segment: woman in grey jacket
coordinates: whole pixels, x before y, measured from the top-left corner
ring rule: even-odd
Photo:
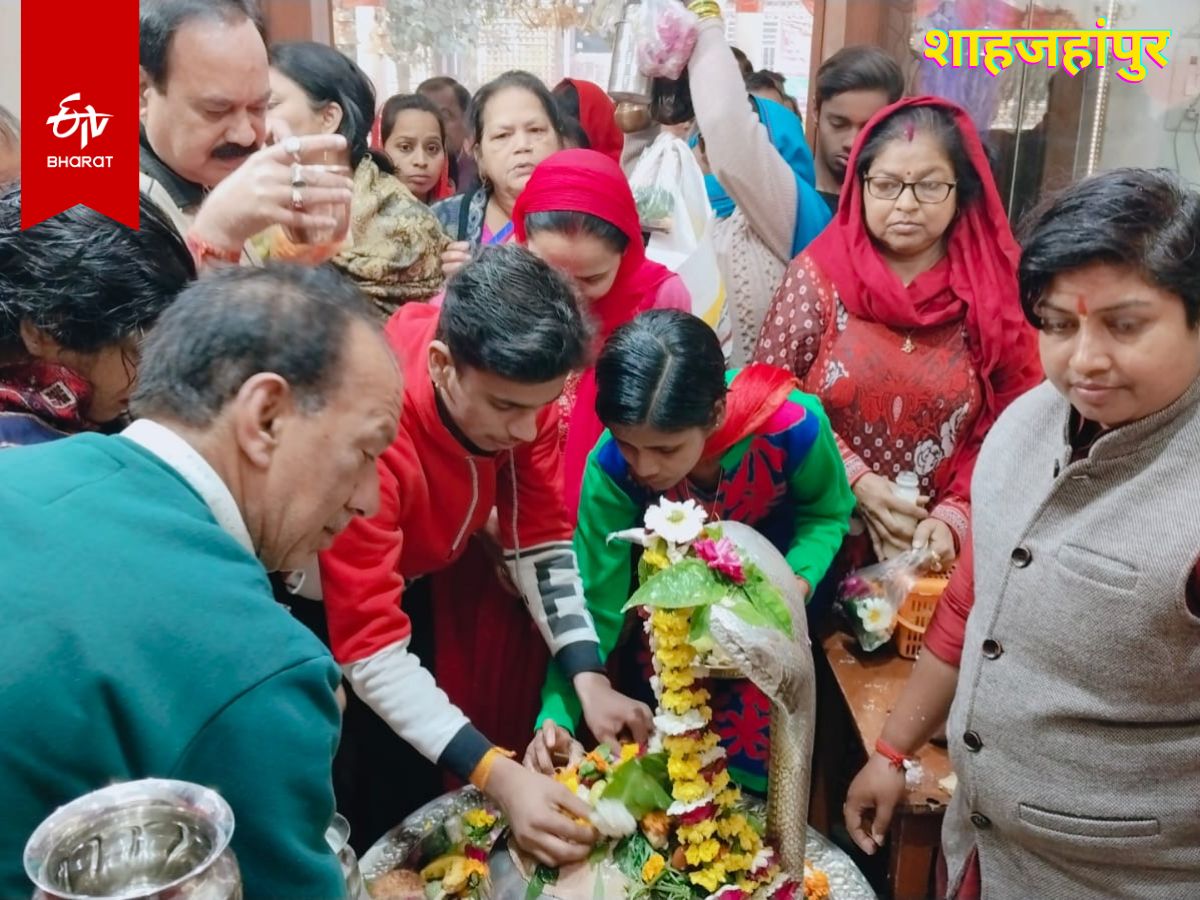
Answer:
[[[959,783],[943,829],[944,881],[938,896],[969,898],[1200,897],[1200,597],[1200,519],[1194,465],[1200,437],[1200,198],[1168,171],[1124,169],[1076,183],[1037,214],[1024,240],[1019,282],[1026,316],[1040,329],[1040,353],[1048,381],[1010,405],[988,436],[974,474],[973,538],[926,636],[926,649],[872,756],[849,789],[844,812],[850,832],[868,854],[878,848],[903,789],[907,761],[949,715],[950,750]]]

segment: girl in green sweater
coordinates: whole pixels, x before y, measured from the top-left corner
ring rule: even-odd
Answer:
[[[640,525],[646,509],[663,497],[679,501],[694,500],[714,519],[734,520],[754,526],[784,553],[807,596],[824,575],[845,536],[854,502],[832,430],[817,398],[800,392],[792,374],[763,364],[726,373],[718,338],[702,320],[674,310],[647,311],[613,333],[596,364],[597,413],[606,430],[590,456],[585,473],[574,542],[588,603],[605,656],[615,651],[622,691],[649,699],[649,656],[640,627],[622,641],[623,606],[631,591],[635,560],[627,543],[606,541],[608,534]],[[720,682],[713,691],[714,720],[727,751],[733,776],[750,790],[766,790],[769,702],[749,681]],[[579,703],[567,681],[552,663],[544,690],[540,725],[548,720],[571,729],[579,718]]]

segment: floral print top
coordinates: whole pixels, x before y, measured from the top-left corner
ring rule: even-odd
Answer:
[[[868,471],[893,480],[900,472],[913,471],[918,476],[921,492],[931,497],[930,513],[950,526],[960,544],[967,537],[970,504],[965,498],[939,493],[935,485],[938,471],[970,429],[983,404],[982,384],[972,362],[964,321],[921,329],[901,330],[850,315],[840,301],[836,289],[806,253],[795,259],[765,318],[755,360],[791,369],[801,381],[803,390],[819,396],[835,432],[851,484]]]

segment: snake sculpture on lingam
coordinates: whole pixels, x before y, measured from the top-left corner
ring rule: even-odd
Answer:
[[[625,609],[642,608],[655,672],[651,682],[657,702],[654,737],[645,756],[628,747],[594,753],[558,777],[592,802],[597,829],[614,842],[610,857],[627,877],[626,896],[673,900],[678,897],[784,900],[827,896],[822,874],[806,867],[807,819],[815,705],[814,673],[802,589],[782,554],[756,530],[737,522],[705,522],[705,511],[693,502],[663,502],[647,511],[646,526],[609,536],[643,545],[639,584]],[[709,687],[713,678],[749,678],[770,700],[770,758],[765,827],[754,827],[753,816],[726,768],[725,754],[713,729]],[[627,789],[639,764],[653,778],[653,759],[666,759],[659,801]],[[555,897],[592,896],[586,877],[572,887],[565,883],[547,885],[545,893]]]
[[[814,672],[802,588],[783,555],[759,532],[738,522],[706,522],[706,512],[695,503],[662,500],[646,512],[645,528],[620,532],[608,538],[640,544],[639,586],[625,607],[642,612],[654,663],[655,727],[649,746],[601,746],[557,772],[556,777],[592,807],[591,821],[601,838],[588,862],[547,871],[504,841],[499,811],[458,807],[485,802],[481,795],[444,797],[453,810],[433,860],[404,846],[390,857],[420,869],[378,874],[391,866],[374,847],[365,859],[372,896],[391,899],[422,894],[388,891],[384,881],[426,881],[424,897],[571,900],[622,897],[644,900],[823,900],[831,895],[827,875],[805,863],[816,843],[821,858],[842,868],[831,845],[806,829],[815,710]],[[770,701],[770,756],[765,817],[761,802],[747,799],[730,779],[725,752],[712,725],[709,687],[720,678],[748,678]],[[403,823],[395,830],[400,837],[412,831]],[[871,895],[867,889],[834,897]]]

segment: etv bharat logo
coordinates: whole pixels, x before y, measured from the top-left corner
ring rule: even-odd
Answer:
[[[58,113],[47,118],[46,124],[51,126],[55,137],[61,139],[69,138],[79,131],[81,150],[88,146],[89,141],[102,135],[113,115],[99,113],[88,103],[82,112],[71,108],[70,104],[81,101],[81,93],[77,92],[66,97],[61,101]],[[47,168],[112,168],[112,155],[104,156],[80,155],[76,156],[47,156]]]

